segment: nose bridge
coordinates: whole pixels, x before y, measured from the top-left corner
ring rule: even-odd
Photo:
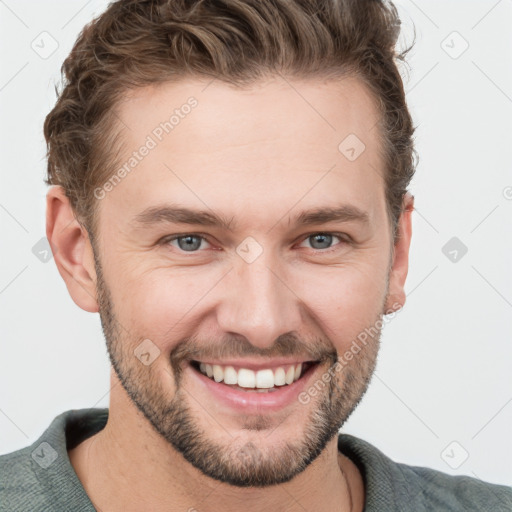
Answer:
[[[289,288],[289,284],[285,283],[275,259],[269,253],[263,252],[256,260],[249,263],[242,258],[236,261],[234,271],[230,273],[230,278],[227,284],[229,291],[223,300],[218,313],[218,322],[223,331],[244,335],[250,343],[261,348],[269,347],[273,345],[277,337],[285,333],[300,329],[300,309],[298,298]]]

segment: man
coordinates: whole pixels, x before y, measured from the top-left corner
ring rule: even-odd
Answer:
[[[75,410],[60,414],[34,445],[0,458],[2,468],[1,499],[2,510],[159,511],[303,510],[318,511],[454,510],[512,510],[512,488],[395,463],[364,440],[337,433],[364,395],[375,367],[383,318],[404,306],[413,199],[406,189],[414,172],[413,128],[395,61],[399,22],[393,5],[376,1],[292,1],[284,0],[174,1],[120,0],[84,29],[64,64],[65,86],[45,123],[48,162],[47,233],[59,271],[75,303],[86,311],[99,312],[113,369],[109,409]]]

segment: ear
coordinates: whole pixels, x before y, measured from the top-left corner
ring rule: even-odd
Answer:
[[[385,307],[385,314],[397,311],[402,308],[406,301],[406,297],[404,288],[409,266],[409,251],[412,233],[412,212],[414,208],[414,198],[408,191],[403,199],[402,212],[400,216],[397,231],[397,235],[393,249],[393,260],[389,277],[389,291]]]
[[[78,222],[63,188],[59,186],[54,186],[47,192],[46,235],[51,247],[58,270],[65,282],[69,293],[74,302],[82,309],[89,312],[98,312],[99,310],[96,298],[96,276],[93,253],[87,230]]]

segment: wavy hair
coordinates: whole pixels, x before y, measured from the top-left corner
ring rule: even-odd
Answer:
[[[396,48],[400,30],[400,20],[395,6],[386,0],[119,0],[109,4],[107,10],[84,27],[61,68],[62,86],[55,106],[45,119],[44,132],[47,145],[47,184],[63,186],[78,221],[93,235],[96,227],[94,189],[114,173],[119,162],[121,136],[116,129],[116,110],[127,91],[148,85],[197,77],[210,77],[242,88],[275,72],[293,78],[356,76],[368,86],[376,100],[380,115],[378,123],[388,215],[395,234],[405,192],[415,171],[414,127],[407,107],[402,79],[397,66],[413,45],[398,54]]]

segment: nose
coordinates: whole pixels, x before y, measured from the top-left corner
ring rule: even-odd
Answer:
[[[217,320],[219,327],[223,332],[242,335],[254,346],[262,349],[271,347],[279,336],[292,331],[298,331],[301,323],[301,301],[293,289],[293,284],[285,280],[283,273],[278,271],[276,266],[266,257],[265,252],[255,261],[248,263],[242,260],[235,263],[235,267],[228,275],[224,283],[223,296],[217,310]]]

